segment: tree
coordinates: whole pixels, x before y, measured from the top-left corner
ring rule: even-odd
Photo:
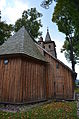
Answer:
[[[58,0],[58,3],[56,5],[53,16],[52,21],[56,23],[60,32],[64,33],[66,35],[66,39],[69,44],[70,47],[68,51],[67,47],[66,45],[65,49],[68,54],[70,54],[70,60],[72,64],[72,68],[74,72],[75,70],[75,65],[76,61],[75,63],[75,59],[74,55],[77,53],[74,54],[73,40],[75,42],[77,42],[79,39],[78,40],[79,35],[78,30],[79,32],[79,26],[78,28],[79,24],[79,21],[78,23],[79,17],[79,13],[77,9],[76,10],[75,6],[73,2],[70,2],[70,0],[64,0],[62,3],[62,0]]]
[[[53,2],[53,1],[57,2],[59,0],[44,0],[43,2],[42,0],[41,6],[46,9],[49,9],[49,7]]]
[[[49,6],[54,2],[52,1],[59,2],[59,0],[58,0],[43,0],[41,4],[42,7],[46,9],[49,9]],[[74,0],[70,1],[73,2],[76,8],[79,10],[79,6],[78,3],[79,5],[79,0]],[[62,1],[63,3],[63,0]]]
[[[42,28],[41,21],[39,18],[42,17],[42,14],[37,11],[36,8],[30,8],[32,9],[28,9],[28,10],[23,12],[22,14],[22,18],[18,19],[15,23],[15,24],[14,28],[16,33],[22,26],[26,26],[25,27],[29,33],[33,38],[36,38],[41,35],[41,32],[39,30],[41,26]]]
[[[79,61],[79,0],[63,0],[65,1],[61,0],[44,0],[41,5],[43,7],[46,9],[48,9],[50,5],[51,5],[53,1],[57,2],[53,16],[53,17],[52,21],[56,23],[58,26],[59,31],[65,34],[66,35],[66,39],[69,44],[70,49],[68,51],[67,46],[65,48],[65,50],[64,48],[66,58],[70,58],[70,60],[72,63],[72,68],[74,72],[75,70],[75,63],[77,63],[77,61],[75,61],[77,58]],[[74,49],[73,46],[73,42],[72,44],[73,40],[75,44],[74,45]],[[68,44],[65,44],[62,46],[66,45]],[[75,58],[76,56],[76,59]]]
[[[44,0],[43,2],[42,0],[41,6],[46,9],[48,9],[51,4],[52,4],[53,0]]]
[[[73,55],[74,59],[73,57],[74,61],[74,64],[79,63],[79,41],[77,42],[76,43],[73,39],[72,41],[73,49]],[[65,40],[64,43],[63,48],[62,46],[61,52],[64,52],[66,58],[68,62],[71,62],[71,58],[70,54],[71,50],[70,52],[71,48],[70,50],[70,45],[69,41]],[[75,64],[74,67],[75,69]],[[77,54],[77,52],[78,52],[78,53]]]
[[[10,23],[9,25],[6,23],[2,21],[1,20],[1,10],[0,13],[0,45],[2,45],[6,39],[7,40],[11,35],[12,30],[13,32],[13,27]]]

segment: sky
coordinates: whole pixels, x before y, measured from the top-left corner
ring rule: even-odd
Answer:
[[[60,51],[64,43],[65,37],[65,35],[58,31],[57,25],[56,24],[52,22],[52,16],[54,9],[55,5],[54,1],[53,3],[50,7],[49,9],[45,9],[40,6],[40,5],[43,0],[0,0],[0,8],[2,16],[2,19],[0,20],[7,22],[9,24],[14,24],[17,19],[21,18],[22,14],[23,11],[31,8],[36,7],[37,11],[38,11],[43,14],[42,19],[41,17],[41,22],[43,26],[40,30],[41,32],[42,30],[42,36],[44,40],[46,35],[47,30],[47,26],[49,28],[49,32],[52,40],[55,41],[56,44],[57,58],[63,62],[71,68],[71,64],[67,62],[63,53],[60,53]],[[76,65],[76,72],[79,73],[79,69],[79,65]],[[79,79],[79,74],[78,74],[77,78]]]

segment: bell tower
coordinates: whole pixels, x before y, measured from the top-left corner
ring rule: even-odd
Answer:
[[[57,58],[56,47],[55,42],[51,40],[50,34],[49,33],[49,29],[47,27],[47,31],[44,43],[44,47],[46,51],[47,50],[50,54],[56,58]]]

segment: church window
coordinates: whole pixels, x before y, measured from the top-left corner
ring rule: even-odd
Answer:
[[[4,59],[4,63],[5,65],[8,64],[8,60],[6,59]]]
[[[51,45],[49,45],[49,48],[51,48]]]
[[[59,63],[56,64],[56,69],[59,69]]]
[[[44,54],[45,57],[45,51],[43,52]]]

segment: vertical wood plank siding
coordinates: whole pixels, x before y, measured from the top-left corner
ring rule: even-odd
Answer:
[[[46,94],[45,90],[46,86],[45,79],[45,65],[42,63],[38,61],[32,61],[32,59],[28,60],[26,59],[28,58],[7,58],[8,60],[8,64],[4,64],[4,59],[6,58],[2,58],[0,62],[0,102],[11,102],[13,103],[28,102],[42,100],[46,98]]]
[[[67,99],[72,99],[73,97],[73,93],[74,95],[73,91],[74,93],[73,88],[73,81],[74,83],[73,79],[74,81],[72,74],[72,72],[62,64],[50,56],[48,53],[44,52],[44,54],[49,63],[48,64],[48,79],[45,79],[48,81],[47,86],[48,84],[47,89],[47,96],[48,98],[52,98]],[[59,67],[57,69],[57,65],[58,63]]]
[[[21,94],[22,87],[21,86],[21,80],[20,76],[21,68],[21,59],[15,58],[10,59],[12,58],[9,59],[8,57],[8,64],[4,64],[4,60],[6,58],[3,58],[2,60],[1,58],[0,65],[0,102],[16,102],[22,99],[20,98],[22,97]]]
[[[74,91],[73,86],[74,80],[73,82],[72,72],[62,64],[50,56],[49,54],[45,53],[44,53],[46,58],[48,62],[47,64],[41,61],[26,57],[8,57],[8,64],[4,64],[4,61],[5,57],[1,58],[0,63],[0,102],[4,102],[19,103],[26,103],[36,101],[40,101],[51,98],[57,98],[62,99],[60,98],[67,99],[72,99],[73,97],[73,93]]]
[[[28,101],[26,102],[35,101],[42,100],[46,98],[46,94],[45,90],[46,92],[45,88],[46,90],[46,85],[45,80],[46,82],[45,77],[45,65],[42,63],[35,61],[35,62],[30,60],[29,62],[27,59],[23,58],[22,61],[22,73],[21,77],[22,76],[21,78],[23,82],[23,102],[24,102]]]

